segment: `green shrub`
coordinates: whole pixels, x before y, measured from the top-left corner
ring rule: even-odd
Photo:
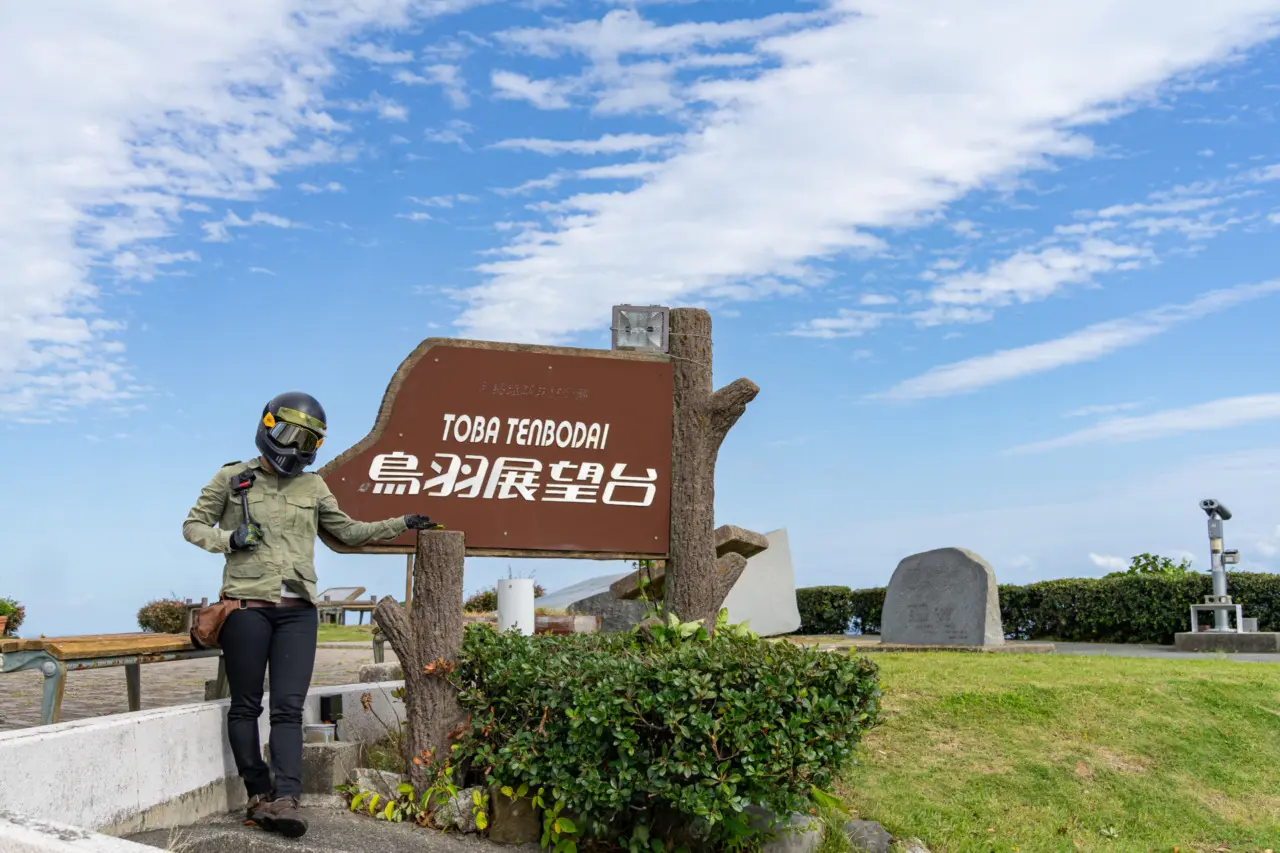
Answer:
[[[748,806],[762,806],[779,815],[808,810],[849,764],[862,734],[878,722],[880,691],[876,666],[868,660],[763,640],[729,628],[709,637],[699,626],[679,626],[613,634],[526,637],[469,626],[454,679],[470,721],[456,743],[455,757],[483,773],[486,783],[543,793],[551,814],[571,815],[580,838],[607,841],[648,836],[673,813],[679,826],[703,825],[710,849],[730,849],[753,837],[743,813]]]
[[[184,632],[187,614],[187,607],[183,602],[171,599],[152,600],[137,612],[137,621],[143,631],[170,634],[180,634]]]
[[[464,613],[490,613],[497,610],[497,594],[496,587],[480,591],[465,599],[463,606]],[[540,585],[535,583],[534,588],[535,599],[545,595],[545,589]]]
[[[820,586],[796,589],[797,604],[801,618],[801,624],[798,633],[808,635],[821,635],[844,634],[849,626],[854,614],[850,588],[840,586]]]
[[[4,597],[0,602],[0,616],[7,616],[7,623],[2,636],[15,637],[17,630],[25,619],[25,608],[14,599]]]
[[[1032,640],[1045,639],[1072,642],[1147,643],[1171,644],[1175,633],[1190,630],[1190,604],[1199,603],[1213,591],[1210,575],[1183,570],[1177,563],[1164,566],[1158,561],[1146,564],[1134,558],[1140,568],[1099,578],[1079,578],[1044,581],[1022,586],[1000,584],[999,593],[1003,626],[1007,638]],[[1280,575],[1259,573],[1228,573],[1228,591],[1248,616],[1257,618],[1259,631],[1280,631]],[[880,633],[885,588],[846,591],[852,610],[851,627],[861,633]],[[1147,564],[1157,566],[1156,570],[1146,570]],[[803,590],[796,591],[800,602]],[[822,587],[812,589],[843,589]]]

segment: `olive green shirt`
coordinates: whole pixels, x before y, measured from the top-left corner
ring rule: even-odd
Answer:
[[[282,585],[314,604],[317,597],[313,546],[320,527],[348,546],[358,546],[374,540],[393,539],[407,530],[403,516],[376,522],[358,522],[344,513],[321,476],[308,472],[292,477],[282,477],[264,468],[260,457],[247,463],[235,462],[222,467],[203,489],[183,524],[183,538],[207,551],[226,554],[221,593],[224,597],[280,601]],[[240,499],[231,493],[231,479],[249,467],[257,477],[246,494],[250,516],[263,533],[263,540],[253,551],[231,551],[231,535],[244,519]]]

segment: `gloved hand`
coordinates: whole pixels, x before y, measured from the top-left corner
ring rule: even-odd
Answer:
[[[414,514],[412,515],[406,515],[404,518],[407,528],[411,530],[425,530],[442,528],[442,525],[432,521],[427,515]]]
[[[261,543],[263,536],[261,529],[255,524],[242,523],[232,534],[230,542],[231,550],[236,551],[247,550],[251,551]]]

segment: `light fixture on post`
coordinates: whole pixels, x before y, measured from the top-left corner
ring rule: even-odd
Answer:
[[[612,308],[612,350],[668,353],[669,343],[669,315],[670,309],[664,306],[643,306],[619,305]]]

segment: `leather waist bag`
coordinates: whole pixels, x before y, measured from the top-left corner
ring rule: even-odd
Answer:
[[[230,613],[238,609],[313,606],[305,599],[283,597],[279,603],[262,600],[224,598],[213,604],[196,611],[192,619],[190,637],[193,645],[200,649],[209,649],[219,647],[218,639],[224,624]]]

